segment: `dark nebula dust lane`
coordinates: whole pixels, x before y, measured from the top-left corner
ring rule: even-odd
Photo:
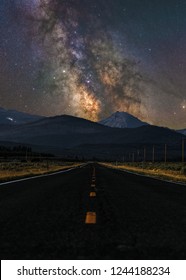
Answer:
[[[90,164],[66,173],[9,184],[0,188],[0,210],[3,214],[0,218],[1,233],[0,242],[0,251],[1,259],[130,259],[186,259],[186,227],[185,223],[186,213],[185,201],[186,197],[186,190],[184,186],[174,184],[106,168],[99,165]],[[87,213],[93,212],[97,219],[91,225],[86,221]],[[89,195],[93,191],[97,194],[93,197]]]
[[[185,1],[150,1],[124,0],[109,1],[103,0],[90,1],[80,0],[34,0],[28,1],[20,0],[2,1],[0,5],[1,42],[0,47],[0,106],[36,114],[49,115],[69,114],[82,117],[96,121],[107,116],[115,111],[126,111],[152,124],[167,126],[173,128],[184,128],[186,124],[185,112],[186,108],[185,76],[186,72],[186,39],[185,35],[186,21],[185,17],[186,7]]]

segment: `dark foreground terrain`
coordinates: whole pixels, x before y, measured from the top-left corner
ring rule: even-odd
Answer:
[[[32,179],[6,185],[0,185],[0,255],[1,259],[186,259],[186,187],[156,180],[106,168],[96,164],[89,164],[81,168],[77,168],[68,172],[56,175]],[[86,212],[94,212],[94,220],[96,214],[96,224],[85,224]],[[93,175],[94,166],[96,181],[94,188]],[[96,192],[96,197],[90,197],[90,191]]]

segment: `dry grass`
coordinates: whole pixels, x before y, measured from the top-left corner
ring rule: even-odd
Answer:
[[[6,181],[18,178],[34,176],[35,175],[40,175],[58,171],[73,167],[80,165],[80,163],[56,162],[33,162],[23,162],[25,163],[19,162],[1,162],[0,165],[0,181]]]
[[[186,183],[186,179],[185,168],[181,163],[166,163],[168,164],[160,163],[155,164],[149,163],[130,163],[116,164],[118,165],[111,163],[102,163],[104,166],[113,168],[118,169],[129,171],[136,173],[150,176],[162,179],[169,180],[177,182],[181,182]]]

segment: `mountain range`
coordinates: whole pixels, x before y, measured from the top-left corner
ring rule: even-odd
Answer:
[[[23,114],[23,119],[19,119],[20,124],[12,122],[7,124],[7,125],[0,122],[0,145],[5,145],[5,143],[22,144],[28,145],[38,152],[49,152],[56,155],[71,156],[75,155],[79,157],[91,158],[95,157],[99,159],[118,159],[122,157],[126,154],[128,155],[134,151],[138,151],[138,156],[142,155],[144,147],[151,152],[153,144],[157,149],[157,155],[160,159],[163,155],[165,142],[171,151],[171,156],[178,157],[180,154],[180,147],[183,135],[170,129],[146,124],[126,113],[122,114],[116,111],[116,120],[118,115],[120,120],[124,117],[125,125],[128,120],[127,128],[110,127],[105,125],[80,118],[66,115],[51,117],[47,117],[29,116],[27,119]],[[114,119],[113,114],[110,120]],[[134,127],[135,123],[138,127]],[[133,129],[129,127],[133,125]]]
[[[31,122],[33,122],[43,118],[42,116],[32,115],[27,113],[21,112],[14,110],[8,110],[1,107],[0,108],[0,125],[2,124],[4,125],[11,124],[17,125],[26,123]]]

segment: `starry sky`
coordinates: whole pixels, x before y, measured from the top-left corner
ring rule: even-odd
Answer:
[[[186,0],[180,0],[51,0],[0,0],[0,106],[9,109],[14,109],[30,113],[48,116],[66,114],[82,117],[95,121],[102,119],[117,111],[125,111],[151,124],[176,128],[186,128]]]

